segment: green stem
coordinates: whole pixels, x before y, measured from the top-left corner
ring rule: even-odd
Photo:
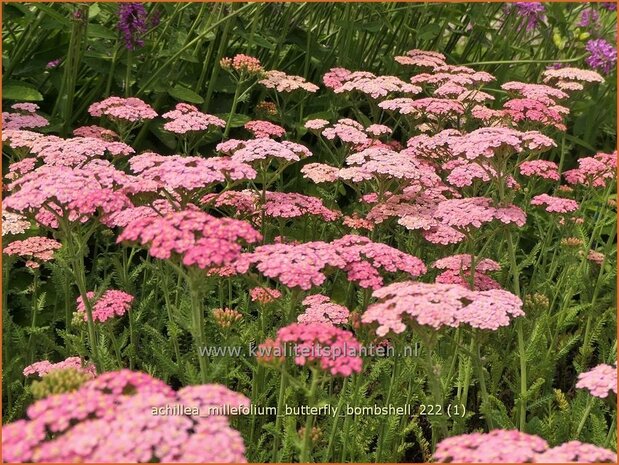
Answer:
[[[239,96],[241,91],[242,81],[239,81],[236,87],[231,108],[230,113],[228,117],[225,129],[223,135],[223,137],[225,140],[228,136],[231,126],[232,119],[235,113],[238,103]]]
[[[130,96],[131,84],[131,74],[132,62],[133,54],[131,50],[127,50],[127,60],[125,76],[125,97],[129,97]]]
[[[204,331],[204,318],[201,295],[199,287],[199,277],[194,274],[193,270],[190,270],[186,280],[190,291],[192,314],[192,322],[194,341],[196,348],[199,363],[201,379],[202,384],[206,384],[208,380],[208,365],[206,356],[201,354],[201,352],[206,346]]]
[[[398,377],[399,360],[400,358],[398,354],[396,354],[393,361],[392,372],[385,402],[384,406],[388,407],[391,403],[393,391],[396,381]],[[383,453],[385,444],[385,429],[387,425],[386,421],[381,424],[379,439],[379,444],[377,449],[376,458],[376,462],[382,462]]]
[[[338,415],[334,418],[333,423],[330,434],[327,448],[324,456],[323,457],[323,462],[326,462],[330,460],[333,447],[335,441],[335,437],[338,430],[339,418],[339,414],[342,410],[348,382],[348,377],[346,377],[343,382],[341,391],[340,392],[339,400],[337,405],[337,409]]]
[[[587,403],[580,422],[577,428],[575,437],[578,438],[588,418],[593,406],[594,406],[595,401],[595,397],[591,396],[589,396],[587,400]]]
[[[84,259],[83,254],[80,250],[73,258],[73,269],[77,286],[86,311],[88,332],[92,358],[98,373],[101,373],[103,368],[100,361],[98,350],[98,341],[92,312],[93,308],[92,303],[87,295],[87,289],[84,268]]]
[[[306,418],[304,434],[302,448],[300,456],[300,463],[310,463],[312,446],[311,439],[311,435],[314,418],[314,415],[308,414]],[[312,368],[311,385],[308,397],[308,404],[311,408],[314,406],[316,394],[319,382],[319,372],[314,368]]]
[[[278,458],[277,456],[279,451],[280,439],[281,422],[282,422],[285,397],[285,393],[287,386],[287,378],[285,375],[285,368],[282,368],[280,379],[280,386],[278,395],[277,410],[277,414],[274,431],[274,436],[272,454],[272,458],[271,463],[278,463]]]
[[[524,331],[522,318],[517,320],[516,326],[518,341],[518,349],[520,364],[520,402],[519,427],[520,431],[524,431],[526,424],[526,407],[527,383],[526,350],[524,340]],[[519,272],[515,253],[515,249],[511,230],[507,229],[507,233],[508,239],[507,243],[508,247],[510,264],[510,269],[513,279],[513,283],[515,294],[520,298],[520,289]]]
[[[33,334],[36,328],[37,315],[38,311],[38,304],[37,302],[38,294],[39,274],[40,276],[39,270],[35,269],[33,279],[32,305],[31,332],[28,339],[28,346],[30,349],[30,363],[34,363],[34,348],[32,342]]]

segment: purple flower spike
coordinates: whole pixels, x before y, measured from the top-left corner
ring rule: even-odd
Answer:
[[[142,3],[122,3],[120,6],[118,27],[124,39],[127,50],[134,50],[144,46],[144,42],[141,36],[146,32],[147,28],[146,22],[147,12]]]

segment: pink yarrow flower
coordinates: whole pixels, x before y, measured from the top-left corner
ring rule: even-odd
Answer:
[[[545,440],[537,436],[513,430],[502,430],[498,429],[485,433],[472,433],[447,438],[438,443],[433,457],[436,461],[444,463],[567,463],[575,462],[586,463],[615,463],[617,458],[615,452],[590,444],[585,444],[578,441],[572,441],[550,448]]]
[[[282,93],[289,93],[298,90],[303,90],[307,92],[314,93],[318,91],[319,87],[307,81],[303,78],[299,76],[289,75],[281,71],[271,70],[273,71],[267,71],[264,79],[263,79],[258,82],[266,87],[266,88],[275,90]]]
[[[538,455],[535,459],[535,463],[617,463],[617,455],[614,451],[590,444],[581,443],[580,441],[570,441],[550,449]]]
[[[235,161],[246,163],[263,160],[280,160],[286,162],[296,162],[313,155],[304,145],[288,141],[276,141],[267,137],[263,137],[244,141],[233,139],[216,145],[216,150],[230,156]]]
[[[215,116],[201,112],[195,106],[184,103],[178,103],[174,110],[163,114],[163,118],[170,120],[164,124],[163,128],[168,131],[178,135],[184,135],[188,133],[195,133],[212,130],[218,128],[224,128],[226,125],[225,121]]]
[[[480,463],[518,463],[535,462],[535,457],[548,449],[548,443],[540,437],[513,430],[502,430],[498,429],[485,433],[474,433],[455,436],[444,439],[437,444],[433,458],[439,462]]]
[[[436,261],[432,265],[432,267],[443,270],[449,270],[462,271],[470,270],[473,263],[474,256],[467,254],[458,254],[445,257]],[[475,257],[474,269],[481,272],[500,271],[500,265],[495,261],[487,258],[479,259]]]
[[[40,108],[35,103],[17,103],[10,106],[15,112],[2,112],[2,130],[13,130],[32,129],[44,127],[50,125],[47,119],[35,113]]]
[[[325,271],[329,268],[337,268],[345,272],[349,280],[357,283],[363,288],[376,288],[381,286],[383,282],[379,269],[394,273],[400,271],[414,277],[425,273],[426,269],[422,261],[413,256],[381,243],[375,243],[362,236],[348,235],[329,243],[317,241],[298,244],[277,243],[260,246],[253,252],[243,254],[235,264],[239,272],[244,273],[253,265],[265,276],[279,281],[289,287],[299,287],[304,290],[323,284],[327,278]]]
[[[395,61],[403,65],[415,66],[435,69],[446,64],[444,55],[438,52],[432,51],[427,51],[416,49],[407,51],[404,56],[396,56]]]
[[[51,372],[57,370],[69,368],[74,368],[80,372],[88,375],[93,379],[96,375],[96,370],[94,365],[90,363],[84,363],[80,357],[69,357],[63,361],[56,363],[52,363],[47,360],[36,362],[26,367],[23,371],[23,375],[27,377],[28,376],[36,375],[40,377],[44,377]]]
[[[243,54],[238,54],[231,58],[227,57],[222,59],[220,63],[221,68],[225,70],[232,70],[238,73],[242,73],[258,75],[263,73],[264,70],[259,59],[254,57]]]
[[[18,256],[27,260],[26,265],[31,268],[39,268],[41,262],[52,261],[54,252],[62,247],[61,243],[53,239],[39,236],[33,236],[23,240],[17,240],[10,243],[3,248],[3,253],[10,256]]]
[[[286,134],[286,130],[282,127],[276,124],[272,123],[268,121],[258,120],[253,120],[255,121],[250,121],[245,124],[244,127],[253,134],[254,137],[259,138],[266,137],[281,138]]]
[[[27,218],[21,215],[15,213],[7,212],[3,210],[2,213],[2,236],[11,235],[18,235],[23,233],[30,228],[31,225]]]
[[[368,324],[379,323],[375,333],[379,336],[384,336],[391,332],[399,334],[406,330],[407,322],[412,319],[421,325],[426,325],[436,329],[444,327],[457,327],[465,323],[475,328],[496,330],[500,327],[509,325],[512,318],[523,316],[522,301],[515,295],[505,290],[495,289],[482,291],[472,290],[457,284],[432,284],[407,281],[395,283],[375,290],[372,295],[379,301],[368,307],[362,316],[362,322]]]
[[[568,184],[575,185],[582,185],[594,187],[603,187],[607,185],[608,181],[615,179],[617,166],[617,153],[616,151],[611,154],[603,153],[599,153],[592,157],[586,157],[578,159],[578,168],[566,171],[563,174]]]
[[[145,152],[131,158],[129,162],[131,170],[145,180],[151,181],[160,187],[173,191],[195,191],[219,183],[223,183],[228,179],[235,181],[255,178],[257,172],[249,165],[236,158],[224,157],[211,157],[207,158],[194,156],[162,155],[150,152]]]
[[[217,218],[198,210],[190,209],[169,213],[162,216],[139,218],[129,223],[118,237],[117,242],[125,242],[136,243],[147,248],[151,256],[162,259],[169,259],[175,256],[179,257],[184,266],[196,266],[202,269],[212,267],[228,265],[238,258],[242,250],[242,243],[252,244],[261,240],[261,235],[245,222],[228,218]]]
[[[104,128],[96,125],[91,125],[89,126],[82,126],[77,128],[73,130],[73,135],[76,137],[80,137],[95,138],[102,139],[108,141],[115,141],[120,139],[120,136],[115,132],[109,129]]]
[[[336,325],[347,323],[350,315],[350,311],[345,306],[335,303],[327,296],[319,294],[315,294],[306,297],[302,303],[306,308],[305,312],[297,317],[297,322],[305,324],[320,323],[324,323]]]
[[[105,291],[104,293],[93,301],[95,297],[95,293],[91,291],[87,293],[87,297],[92,306],[92,313],[93,321],[102,323],[116,316],[123,316],[129,309],[135,297],[120,290],[114,290],[110,289]],[[83,317],[84,321],[88,321],[85,305],[81,296],[77,298],[77,313]]]
[[[531,205],[544,206],[546,211],[552,213],[570,213],[575,211],[579,208],[579,204],[575,200],[558,197],[554,197],[547,194],[541,194],[531,198]]]
[[[176,392],[162,382],[144,373],[123,370],[105,373],[82,385],[77,391],[48,397],[29,406],[26,419],[3,426],[3,458],[8,461],[93,463],[111,461],[119,463],[158,462],[189,462],[204,463],[245,462],[243,438],[237,431],[231,428],[226,415],[216,413],[227,408],[248,408],[249,399],[220,385],[187,386]],[[204,444],[216,444],[216,447],[205,447]]]
[[[416,117],[422,117],[428,115],[444,117],[447,116],[455,116],[464,114],[464,107],[460,101],[448,99],[426,98],[415,100],[408,98],[396,98],[398,99],[386,100],[378,104],[379,107],[386,110],[396,111],[404,115],[412,115]]]
[[[284,348],[290,345],[296,364],[302,366],[308,365],[314,366],[335,376],[349,376],[354,373],[360,373],[362,366],[362,359],[360,355],[361,346],[352,333],[336,327],[329,323],[294,323],[279,329],[275,341],[277,345]]]
[[[274,301],[280,298],[282,294],[279,290],[270,288],[256,287],[250,290],[250,297],[252,301],[261,303],[262,304],[266,304]]]
[[[525,161],[519,165],[519,170],[521,175],[529,177],[533,177],[533,176],[554,181],[559,181],[560,177],[557,164],[551,161],[545,160],[534,160],[530,161]]]
[[[98,117],[106,117],[115,120],[133,123],[153,119],[159,116],[154,109],[139,98],[132,97],[124,98],[113,96],[102,101],[94,103],[89,107],[88,111],[91,116]]]
[[[588,371],[579,374],[576,387],[582,389],[587,389],[593,396],[601,398],[606,398],[611,391],[617,394],[617,367],[605,364],[601,364]]]

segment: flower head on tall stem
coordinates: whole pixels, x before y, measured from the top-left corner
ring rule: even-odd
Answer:
[[[143,35],[147,32],[147,21],[146,23],[147,13],[143,3],[131,2],[119,4],[119,14],[118,29],[120,30],[125,46],[129,51],[144,47]]]

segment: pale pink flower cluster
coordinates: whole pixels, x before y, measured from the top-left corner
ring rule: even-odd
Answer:
[[[482,158],[502,157],[525,151],[540,153],[557,146],[553,140],[537,131],[524,131],[502,127],[484,127],[463,135],[453,130],[442,131],[433,136],[420,136],[414,137],[408,141],[409,150],[414,154],[425,157],[435,158],[439,156],[449,159],[461,157],[471,160]]]
[[[340,120],[332,125],[323,129],[322,130],[322,134],[326,139],[331,140],[339,139],[344,143],[355,145],[360,145],[366,143],[369,139],[364,129],[363,125],[351,119],[346,118]],[[314,123],[311,119],[308,123]]]
[[[221,68],[225,70],[233,70],[239,73],[256,74],[261,74],[264,70],[259,59],[254,57],[243,54],[238,54],[231,58],[228,57],[221,59],[220,64]]]
[[[9,235],[18,235],[23,233],[31,227],[30,223],[27,218],[21,215],[15,213],[7,212],[3,210],[2,213],[2,236]]]
[[[61,243],[53,239],[40,236],[33,236],[26,239],[14,241],[3,247],[3,253],[10,256],[18,256],[27,260],[26,265],[31,268],[38,268],[41,262],[51,261],[55,251],[61,248]]]
[[[410,155],[406,151],[397,152],[389,147],[379,146],[374,146],[349,155],[345,161],[348,166],[339,169],[328,165],[318,164],[309,164],[303,167],[301,171],[305,177],[315,182],[332,182],[339,179],[354,183],[379,179],[397,179],[407,184],[415,183],[428,187],[433,187],[441,182],[432,165],[421,159]]]
[[[459,229],[479,228],[484,224],[496,220],[504,224],[514,224],[522,228],[526,222],[526,215],[520,208],[514,205],[502,206],[495,206],[491,198],[483,197],[470,197],[459,199],[450,199],[440,202],[436,208],[435,217],[439,219],[445,225]]]
[[[500,327],[509,325],[512,318],[523,316],[522,301],[515,295],[505,290],[495,289],[482,291],[472,290],[458,284],[422,283],[407,281],[395,283],[375,290],[372,295],[379,301],[368,307],[362,316],[362,322],[368,324],[377,323],[376,335],[384,336],[391,332],[399,334],[405,331],[407,321],[411,319],[422,325],[428,325],[435,329],[446,327],[457,327],[465,323],[475,328],[496,330]]]
[[[499,429],[484,433],[475,432],[447,438],[438,443],[433,457],[436,461],[444,463],[570,463],[574,462],[585,463],[615,463],[617,459],[616,453],[610,450],[577,441],[571,441],[552,448],[541,437],[513,430],[503,430]]]
[[[95,191],[120,185],[126,185],[130,182],[130,178],[122,172],[118,171],[108,162],[104,160],[94,160],[81,167],[75,168],[64,166],[53,166],[43,165],[8,184],[8,189],[11,194],[4,199],[4,206],[8,209],[20,212],[27,212],[38,211],[43,205],[50,204],[58,207],[71,208],[72,203],[83,198],[87,192]]]
[[[551,84],[560,89],[566,91],[576,91],[584,89],[583,83],[600,83],[604,82],[604,78],[598,73],[592,70],[586,70],[570,67],[564,67],[566,68],[550,69],[544,71],[543,76],[544,83]]]
[[[578,201],[559,197],[554,197],[547,194],[541,194],[534,197],[530,200],[531,205],[540,206],[545,206],[545,210],[550,213],[570,213],[576,211],[579,207]]]
[[[130,209],[134,207],[128,197],[122,192],[109,189],[101,189],[85,192],[82,196],[78,196],[69,206],[73,214],[79,215],[83,218],[87,218],[101,212],[101,221],[106,225],[108,221],[108,216],[126,209]]]
[[[73,135],[76,137],[97,138],[109,141],[119,140],[119,135],[115,132],[109,129],[104,128],[96,125],[92,125],[88,126],[82,126],[77,128],[73,131]]]
[[[438,205],[447,199],[442,193],[444,188],[440,187],[430,188],[424,188],[420,186],[411,186],[404,189],[403,194],[391,195],[381,202],[374,205],[368,214],[367,219],[376,223],[381,223],[391,217],[398,217],[398,223],[410,230],[421,230],[424,237],[431,242],[445,245],[459,242],[466,238],[464,234],[445,224],[434,216]],[[367,200],[371,197],[374,202],[376,195],[367,195]]]
[[[434,262],[432,266],[437,269],[463,271],[470,270],[474,260],[473,256],[469,254],[458,254],[445,257]],[[500,264],[493,260],[485,258],[481,259],[475,258],[475,262],[474,265],[476,270],[482,272],[491,272],[500,270]]]
[[[336,167],[321,163],[311,163],[303,166],[300,171],[305,177],[315,183],[331,183],[337,181],[339,178],[339,174],[340,170]]]
[[[47,136],[38,139],[31,144],[30,151],[35,154],[48,165],[80,166],[93,159],[103,157],[108,153],[115,157],[121,157],[128,156],[135,153],[134,149],[128,145],[118,141],[108,141],[100,138],[84,137],[79,137],[64,139],[54,136]]]
[[[435,282],[442,284],[456,284],[470,289],[484,291],[494,289],[501,289],[501,285],[495,280],[484,273],[478,271],[476,270],[473,274],[469,271],[445,270],[436,277]]]
[[[98,117],[107,117],[113,120],[132,123],[153,119],[158,116],[157,112],[149,105],[139,98],[134,97],[124,98],[115,96],[111,96],[99,102],[94,103],[89,107],[88,111],[91,116]]]
[[[237,270],[241,273],[246,273],[253,264],[266,277],[279,280],[283,284],[289,287],[299,287],[304,290],[323,284],[327,278],[325,271],[330,268],[340,269],[346,273],[349,280],[357,283],[363,288],[379,288],[383,283],[383,279],[379,272],[380,268],[392,273],[401,271],[415,278],[425,273],[426,269],[422,261],[418,258],[400,251],[385,244],[376,243],[362,236],[348,235],[329,243],[317,241],[297,244],[275,243],[257,247],[255,251],[243,254],[236,263]]]
[[[374,99],[383,98],[393,94],[418,94],[423,90],[419,87],[405,82],[395,76],[377,76],[372,73],[363,71],[351,72],[340,67],[332,79],[332,74],[325,75],[324,80],[333,91],[337,94],[353,92],[358,92]]]
[[[2,141],[15,150],[20,149],[30,149],[35,141],[46,136],[42,134],[26,130],[14,129],[8,129],[4,127],[2,129]]]
[[[377,105],[384,110],[389,110],[398,112],[404,115],[412,115],[417,118],[428,116],[440,117],[455,116],[464,114],[465,109],[461,102],[451,99],[442,99],[429,97],[416,100],[408,98],[399,98],[382,101]]]
[[[613,366],[605,364],[601,364],[588,371],[579,374],[576,387],[582,389],[587,389],[593,396],[601,398],[606,398],[611,390],[617,395],[617,365]]]
[[[342,221],[344,225],[357,230],[361,229],[365,229],[371,232],[374,228],[374,223],[371,221],[361,217],[356,213],[354,213],[350,216],[345,216]]]
[[[91,291],[87,293],[87,297],[92,307],[92,315],[93,321],[102,323],[116,316],[123,316],[130,308],[134,299],[134,296],[119,290],[108,289],[95,300],[95,293]],[[77,313],[82,316],[84,321],[88,321],[85,305],[81,296],[77,298]]]
[[[368,134],[376,137],[384,135],[388,135],[392,134],[393,130],[387,126],[380,124],[372,124],[366,128],[365,129],[366,133]]]
[[[568,183],[574,185],[578,184],[595,187],[603,187],[607,185],[608,181],[616,178],[617,162],[617,153],[616,151],[611,154],[603,153],[599,153],[592,157],[585,157],[578,159],[579,167],[571,170],[565,171],[563,174]]]
[[[258,82],[267,88],[276,90],[277,92],[288,93],[293,92],[300,89],[310,93],[314,93],[319,90],[319,87],[314,84],[307,81],[302,76],[288,75],[282,71],[272,70],[266,72],[266,78],[261,80]]]
[[[490,259],[485,259],[475,260],[475,269],[473,273],[470,272],[473,261],[473,256],[469,254],[458,254],[437,260],[432,266],[438,269],[445,270],[437,276],[435,282],[445,284],[458,284],[468,288],[481,291],[501,288],[500,284],[486,274],[486,273],[499,270],[501,265]]]
[[[514,430],[494,430],[487,433],[474,433],[455,436],[444,439],[437,444],[433,458],[439,462],[488,463],[520,463],[533,462],[536,456],[549,448],[546,441],[539,437]]]
[[[331,68],[323,77],[323,81],[326,87],[332,90],[339,87],[348,80],[348,78],[352,72],[345,68],[337,67],[335,68]]]
[[[259,138],[268,137],[281,138],[286,134],[286,130],[282,127],[276,124],[272,123],[268,121],[257,120],[247,122],[243,127],[252,133],[254,137]]]
[[[335,303],[327,296],[320,294],[306,296],[302,303],[306,308],[303,314],[297,316],[297,321],[304,324],[321,323],[326,323],[336,325],[347,323],[350,316],[350,311],[345,306]]]
[[[603,263],[605,259],[605,255],[603,253],[592,250],[589,250],[587,257],[588,260],[596,264],[601,266]]]
[[[322,119],[310,119],[312,120],[307,120],[304,126],[306,128],[312,130],[320,130],[324,128],[328,125],[330,124],[328,120]]]
[[[47,126],[49,123],[47,119],[35,113],[40,108],[35,103],[17,103],[10,106],[16,112],[2,112],[2,131],[9,130],[33,129]]]
[[[294,323],[278,330],[275,344],[281,347],[291,346],[295,355],[294,360],[296,364],[302,366],[309,365],[314,366],[334,376],[349,376],[354,373],[360,373],[362,367],[361,346],[352,333],[336,327],[329,323]]]
[[[511,119],[515,123],[529,123],[527,122],[539,123],[545,126],[552,126],[561,131],[565,131],[566,127],[563,121],[563,115],[570,112],[566,107],[555,105],[549,106],[537,100],[525,98],[519,99],[512,99],[504,103],[503,108],[503,114]]]
[[[39,105],[29,102],[23,102],[19,103],[16,103],[12,105],[11,104],[11,109],[18,111],[21,111],[27,113],[34,113],[40,109]]]
[[[96,367],[91,363],[84,363],[80,357],[69,357],[63,361],[55,363],[52,363],[47,360],[36,362],[26,367],[23,371],[23,375],[26,376],[36,375],[40,377],[43,377],[53,371],[62,369],[71,368],[75,369],[82,373],[89,375],[93,379],[96,375]]]
[[[108,462],[125,463],[148,462],[171,462],[225,463],[246,462],[244,443],[239,432],[231,428],[227,418],[212,412],[211,407],[221,410],[223,406],[249,407],[249,399],[220,385],[188,386],[176,392],[162,382],[144,373],[123,370],[105,373],[82,385],[77,391],[46,397],[29,406],[27,419],[4,425],[2,433],[3,459],[9,462],[46,462],[85,463]],[[181,414],[166,414],[166,409],[177,405]]]
[[[143,182],[137,183],[130,177],[114,168],[110,163],[104,160],[94,160],[79,168],[72,168],[64,166],[53,166],[43,165],[9,184],[10,195],[6,197],[4,205],[9,209],[24,213],[34,214],[37,221],[51,228],[57,228],[59,224],[58,216],[72,222],[86,222],[93,213],[102,213],[101,220],[105,222],[105,217],[120,208],[127,208],[132,204],[122,190],[111,190],[120,186],[125,191],[146,191],[148,187]]]
[[[218,127],[222,128],[226,126],[226,122],[215,116],[201,112],[197,107],[184,103],[180,103],[176,105],[175,109],[162,115],[163,118],[170,120],[164,124],[163,128],[168,131],[178,135],[183,135],[190,133],[212,130]]]
[[[197,210],[184,210],[165,214],[164,216],[138,218],[128,224],[118,237],[117,242],[127,242],[136,243],[147,248],[151,256],[162,259],[169,259],[174,256],[178,255],[185,266],[196,266],[203,269],[215,266],[229,265],[240,255],[242,248],[241,242],[251,244],[261,240],[261,235],[245,222],[228,218],[217,218]]]
[[[392,129],[384,125],[378,124],[372,124],[366,128],[358,122],[348,118],[344,118],[331,125],[327,120],[320,119],[310,120],[306,122],[305,127],[314,131],[329,140],[334,140],[338,139],[345,144],[349,144],[359,150],[367,148],[379,143],[376,139],[384,135],[388,135],[392,133]]]
[[[266,304],[271,302],[280,298],[282,294],[279,290],[270,288],[256,287],[250,290],[250,297],[252,301],[257,302],[261,304]]]
[[[550,86],[542,84],[534,84],[515,81],[510,81],[501,85],[501,88],[521,97],[534,100],[548,106],[552,106],[556,104],[557,100],[567,99],[569,95],[560,89]]]
[[[255,179],[256,171],[249,165],[234,157],[211,157],[207,158],[195,156],[161,155],[150,152],[145,152],[129,159],[129,166],[134,173],[138,173],[141,179],[154,182],[159,187],[174,191],[181,190],[190,191],[203,188],[218,183],[223,183],[228,179],[235,180]]]
[[[617,455],[614,451],[590,444],[579,442],[581,441],[571,441],[549,449],[536,457],[534,463],[617,463]]]
[[[486,165],[483,161],[468,163],[466,160],[456,159],[451,162],[446,163],[443,165],[443,169],[452,169],[446,179],[446,181],[453,186],[460,187],[460,188],[472,185],[476,179],[484,182],[488,182],[496,178],[496,172],[494,168]]]
[[[559,181],[560,179],[559,169],[557,164],[551,161],[545,160],[533,160],[522,162],[518,167],[521,175],[528,177],[534,176],[553,181]]]
[[[404,56],[396,56],[395,61],[400,64],[404,65],[408,65],[434,69],[446,65],[445,56],[439,52],[431,51],[427,51],[416,49],[407,51]]]
[[[225,154],[231,155],[233,160],[245,163],[270,159],[282,160],[289,162],[295,162],[313,155],[304,145],[288,141],[277,141],[267,137],[245,140],[246,141],[233,139],[221,143],[216,146],[216,150]]]
[[[203,197],[201,201],[206,204],[213,202],[215,207],[230,206],[235,207],[237,212],[258,216],[264,215],[268,217],[279,218],[296,218],[306,215],[312,215],[320,217],[326,221],[334,221],[342,215],[337,211],[327,208],[319,198],[296,193],[290,193],[271,191],[264,192],[264,200],[261,194],[248,190],[242,191],[225,191],[219,194],[209,194]]]
[[[464,66],[459,66],[445,65],[436,68],[433,73],[422,73],[411,77],[410,82],[417,85],[428,85],[437,86],[435,93],[437,92],[449,95],[457,96],[461,95],[470,90],[476,90],[481,85],[494,81],[495,77],[488,73],[483,71],[477,71],[471,68]]]

